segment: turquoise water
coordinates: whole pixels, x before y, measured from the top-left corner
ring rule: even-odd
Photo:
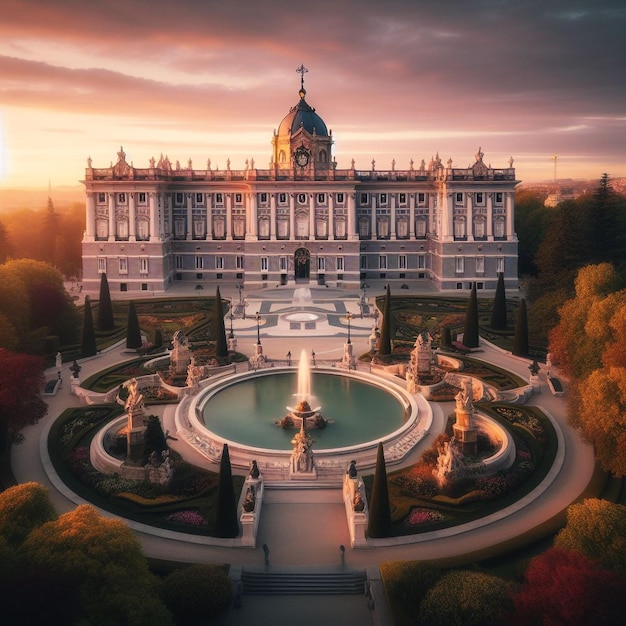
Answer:
[[[246,445],[271,449],[289,450],[293,447],[290,442],[297,430],[284,430],[273,423],[288,414],[286,407],[297,405],[297,398],[293,395],[296,388],[296,373],[276,374],[252,378],[226,387],[212,397],[203,410],[204,424],[212,431],[222,437]],[[321,407],[322,416],[334,422],[323,429],[311,430],[311,435],[315,441],[314,449],[320,450],[354,445],[379,439],[399,428],[404,421],[404,408],[396,398],[379,387],[340,375],[312,373],[312,407]]]

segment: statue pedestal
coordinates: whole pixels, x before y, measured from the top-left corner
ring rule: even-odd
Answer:
[[[477,454],[477,428],[475,427],[457,423],[453,425],[453,432],[456,439],[458,448],[463,455],[473,456]]]
[[[300,471],[294,470],[292,466],[290,469],[290,477],[289,475],[290,480],[303,480],[307,481],[316,480],[317,476],[316,469],[314,468],[310,471]]]
[[[74,395],[78,396],[79,395],[77,392],[80,387],[80,379],[77,377],[72,377],[71,380],[71,387],[70,392]]]
[[[341,365],[343,367],[350,370],[352,369],[356,369],[356,360],[353,354],[353,343],[344,343],[344,350]]]
[[[263,355],[263,348],[261,343],[259,342],[254,345],[254,357],[257,358]]]
[[[540,393],[540,384],[539,375],[531,375],[529,378],[530,385],[532,386],[533,392],[533,393],[538,394]]]
[[[237,347],[237,340],[234,336],[232,337],[228,337],[227,341],[228,349],[231,352],[235,352]]]

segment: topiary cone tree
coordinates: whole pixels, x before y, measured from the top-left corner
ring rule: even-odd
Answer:
[[[465,320],[463,340],[463,345],[468,348],[477,348],[479,345],[478,305],[477,301],[476,282],[473,282]]]
[[[89,296],[85,297],[84,313],[82,339],[81,348],[81,356],[86,357],[97,355],[97,347],[91,305]]]
[[[392,352],[391,345],[391,314],[390,316],[391,302],[390,288],[387,284],[385,298],[383,306],[383,316],[378,347],[378,352],[379,356],[390,356]]]
[[[237,507],[232,478],[232,472],[229,455],[228,444],[224,444],[220,464],[219,478],[217,496],[216,521],[215,528],[216,536],[224,538],[233,538],[237,536],[239,532],[239,527],[237,517]]]
[[[99,331],[113,331],[115,326],[110,292],[106,273],[102,273],[101,276],[98,312],[98,320],[97,327]]]
[[[162,453],[169,448],[168,447],[160,419],[155,415],[150,415],[147,420],[146,425],[146,429],[144,437],[144,463],[148,460],[152,452],[155,452],[158,456],[159,460],[162,460]]]
[[[520,303],[517,319],[514,338],[512,353],[517,356],[527,356],[529,352],[528,323],[527,317],[526,300],[522,299]]]
[[[142,341],[140,328],[135,306],[132,300],[129,305],[128,312],[127,327],[126,348],[131,349],[140,349],[142,346]]]
[[[507,312],[504,276],[501,271],[498,275],[498,279],[490,323],[491,328],[498,330],[507,330]]]
[[[383,446],[382,442],[379,442],[377,456],[369,513],[368,535],[373,538],[381,538],[390,536],[391,532],[391,512],[389,499],[387,477]]]
[[[228,349],[224,319],[222,301],[219,287],[217,287],[216,292],[215,303],[214,326],[214,333],[216,340],[216,357],[228,357]]]

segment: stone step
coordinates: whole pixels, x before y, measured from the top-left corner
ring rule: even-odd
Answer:
[[[244,594],[251,595],[348,595],[364,593],[367,572],[359,570],[339,571],[291,571],[285,570],[273,571],[269,568],[262,571],[249,570],[244,567],[241,577]]]

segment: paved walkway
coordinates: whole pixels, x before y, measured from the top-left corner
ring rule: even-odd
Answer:
[[[269,491],[262,510],[256,549],[223,547],[205,544],[202,540],[186,541],[182,534],[172,538],[172,533],[147,532],[136,524],[129,524],[135,529],[147,556],[189,562],[223,562],[238,566],[264,565],[263,543],[269,547],[271,565],[283,567],[344,567],[376,570],[377,563],[385,560],[432,559],[465,554],[511,539],[553,517],[578,497],[588,484],[594,469],[594,453],[566,423],[566,402],[549,394],[544,374],[541,378],[541,393],[532,397],[530,403],[541,408],[553,418],[562,436],[560,465],[533,494],[509,509],[466,526],[417,535],[407,544],[405,539],[374,540],[368,548],[350,549],[347,528],[339,491]],[[327,624],[367,624],[366,615],[378,624],[392,623],[382,601],[371,614],[364,597],[319,598],[300,602],[288,597],[279,599],[245,596],[246,607],[230,616],[229,624],[280,624],[279,616],[286,616],[304,626],[322,620]],[[54,505],[59,513],[73,509],[79,499],[56,480],[46,452],[46,434],[51,423],[67,407],[79,406],[79,400],[69,392],[69,363],[63,366],[64,385],[57,396],[48,398],[49,414],[40,423],[25,430],[25,443],[12,448],[12,467],[18,482],[36,481],[47,486]],[[294,355],[314,349],[319,358],[340,359],[348,329],[341,323],[337,326],[312,329],[307,335],[295,336],[287,330],[283,336],[268,336],[259,328],[264,349],[269,358],[284,359],[288,350]],[[529,360],[514,357],[482,342],[479,357],[528,379]],[[83,378],[129,357],[120,347],[81,362]],[[257,327],[239,319],[234,322],[235,335],[241,338],[238,350],[248,353],[256,341]],[[368,338],[372,322],[371,318],[351,327],[354,354],[358,355],[369,349]],[[339,293],[347,311],[358,311],[361,291]],[[268,291],[247,296],[252,306],[262,301],[278,308],[280,301]],[[443,425],[443,416],[452,407],[434,405],[437,425]],[[350,602],[352,619],[341,612],[346,602]],[[341,561],[340,545],[346,546],[345,561]],[[416,451],[406,462],[413,463],[420,454]],[[314,612],[311,606],[323,610],[323,616]],[[57,374],[52,368],[47,373],[49,379]],[[314,304],[319,290],[312,290]]]

